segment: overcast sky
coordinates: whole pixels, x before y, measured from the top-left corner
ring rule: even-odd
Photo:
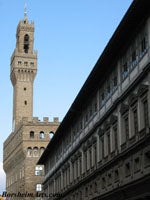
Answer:
[[[33,105],[34,116],[37,116],[41,118],[48,116],[52,121],[53,117],[58,117],[62,120],[89,74],[112,35],[128,8],[132,1],[133,0],[46,0],[42,1],[38,0],[12,0],[0,0],[0,26],[1,24],[0,33],[0,84],[1,99],[0,108],[0,120],[1,124],[0,151],[0,195],[4,187],[4,179],[2,175],[3,147],[3,143],[11,132],[12,128],[13,89],[9,78],[10,68],[10,58],[16,43],[16,28],[20,20],[22,20],[24,16],[24,4],[27,3],[27,14],[29,21],[32,20],[35,22],[35,32],[34,49],[38,51],[38,73],[34,83],[34,107]]]

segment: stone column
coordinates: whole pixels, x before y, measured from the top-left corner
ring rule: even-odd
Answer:
[[[113,130],[113,127],[111,127],[110,130],[110,150],[111,152],[115,151],[115,138]]]
[[[74,163],[70,162],[70,181],[72,184],[73,178],[73,168],[72,164]]]
[[[61,170],[61,191],[63,188],[63,172]]]
[[[123,124],[122,117],[120,112],[120,108],[118,108],[118,148],[120,152],[121,150],[121,143],[122,145],[124,141],[123,140],[123,135],[124,133],[123,128]]]
[[[92,144],[91,150],[92,152],[92,161],[91,166],[93,167],[95,164],[95,150],[94,145],[96,144]]]
[[[97,138],[97,161],[100,162],[100,139],[98,135]]]
[[[89,149],[87,149],[87,170],[91,169],[90,168],[90,163],[89,165],[90,160]]]
[[[130,139],[133,135],[134,137],[135,132],[134,134],[134,127],[133,118],[133,114],[131,109],[129,109],[129,137]]]
[[[108,138],[105,132],[104,137],[104,157],[108,156]]]
[[[85,160],[84,155],[84,151],[82,149],[81,154],[81,159],[82,169],[82,173],[81,171],[82,175],[85,171],[85,167],[84,162],[85,164],[84,160],[85,162],[84,158]]]
[[[138,102],[138,124],[139,126],[138,127],[140,132],[144,127],[144,117],[143,106],[141,100],[141,98]]]

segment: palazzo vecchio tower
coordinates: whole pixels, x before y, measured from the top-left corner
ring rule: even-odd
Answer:
[[[16,38],[16,47],[12,55],[11,60],[10,78],[13,86],[13,128],[12,132],[9,136],[4,143],[4,153],[3,160],[4,170],[6,174],[6,189],[7,193],[23,194],[28,193],[32,193],[34,197],[33,198],[27,197],[28,198],[23,197],[7,198],[10,199],[39,199],[41,198],[36,198],[35,193],[43,191],[42,184],[44,176],[44,171],[43,166],[36,164],[47,145],[55,132],[60,123],[59,122],[58,118],[54,118],[51,123],[47,117],[43,117],[43,121],[40,121],[37,117],[33,117],[33,85],[37,72],[37,51],[33,51],[34,39],[34,22],[29,23],[26,12],[25,10],[24,19],[20,21],[17,27]]]

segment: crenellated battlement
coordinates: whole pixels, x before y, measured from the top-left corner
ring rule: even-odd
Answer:
[[[39,117],[34,117],[33,116],[32,121],[27,118],[29,117],[23,117],[21,123],[28,123],[32,124],[30,123],[37,124],[41,124],[45,123],[43,124],[48,123],[50,124],[55,123],[60,123],[59,120],[59,118],[58,117],[54,117],[53,120],[54,121],[49,121],[49,117],[43,117],[43,120],[40,120]]]

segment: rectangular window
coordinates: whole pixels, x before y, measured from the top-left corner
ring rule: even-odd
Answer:
[[[102,158],[104,158],[104,138],[101,138],[102,150]]]
[[[95,144],[94,147],[94,152],[95,162],[94,160],[95,163],[94,164],[98,163],[97,162],[97,144]]]
[[[107,134],[108,147],[108,155],[109,155],[111,151],[110,140],[110,131],[108,131]]]
[[[143,56],[145,54],[146,50],[146,41],[145,36],[141,41],[141,56]]]
[[[140,170],[140,160],[138,156],[134,161],[134,170],[135,172],[139,170]]]
[[[119,172],[117,168],[114,173],[114,176],[115,182],[119,180]]]
[[[110,172],[108,175],[108,185],[111,185],[112,183],[112,176]]]
[[[42,185],[41,184],[37,184],[36,187],[36,191],[42,191]]]
[[[108,99],[111,95],[111,92],[110,81],[108,81],[107,84],[107,97]]]
[[[149,120],[148,107],[148,102],[146,98],[143,102],[144,116],[145,127],[148,127],[149,125]]]
[[[88,120],[88,114],[86,114],[85,117],[85,121],[87,124]]]
[[[117,89],[118,83],[117,75],[115,75],[113,79],[113,88],[115,91],[116,87]]]
[[[104,105],[105,101],[105,98],[104,91],[101,95],[101,105]]]
[[[127,141],[129,137],[129,123],[128,116],[126,116],[124,120],[125,130],[125,137]]]
[[[104,189],[106,184],[106,181],[104,176],[102,179],[102,189]]]
[[[80,129],[81,131],[83,127],[82,126],[82,121],[80,121]]]
[[[117,149],[118,147],[118,142],[117,133],[118,135],[117,130],[117,125],[116,123],[113,127],[114,139],[114,149]]]
[[[134,109],[133,113],[134,123],[134,133],[137,134],[138,132],[138,118],[137,109],[138,108]]]
[[[96,98],[93,105],[93,113],[96,113],[97,111],[97,103]]]
[[[129,69],[126,61],[123,65],[123,78],[124,80],[127,76],[129,72]]]
[[[37,176],[41,176],[42,174],[42,166],[36,166],[35,169],[35,175]]]
[[[90,106],[89,111],[89,116],[91,119],[92,115],[92,106]]]
[[[137,63],[136,60],[136,51],[135,49],[132,53],[132,68],[134,68]]]
[[[28,66],[28,62],[24,62],[24,65],[27,66]]]
[[[131,167],[129,162],[125,164],[125,175],[128,176],[131,174]]]
[[[30,65],[33,66],[34,66],[34,62],[30,62]]]

